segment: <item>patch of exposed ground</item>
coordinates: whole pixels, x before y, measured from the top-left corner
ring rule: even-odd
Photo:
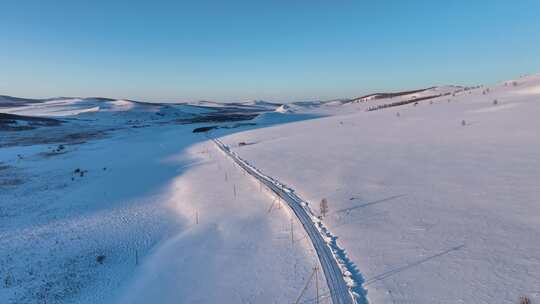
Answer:
[[[17,173],[15,168],[11,166],[7,165],[4,164],[0,162],[0,189],[6,189],[3,187],[10,187],[19,185],[24,183],[24,179]],[[1,204],[0,207],[1,209]]]
[[[63,121],[55,119],[49,118],[26,116],[12,114],[0,113],[0,131],[13,131],[30,130],[34,129],[38,127],[57,126],[62,125]]]

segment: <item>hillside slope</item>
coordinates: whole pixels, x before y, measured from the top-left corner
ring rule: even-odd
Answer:
[[[373,105],[392,101],[383,99],[344,105],[350,114],[278,126],[231,135],[221,140],[232,146],[239,142],[252,142],[257,144],[236,147],[234,151],[268,174],[292,186],[317,209],[320,199],[327,198],[331,210],[324,222],[338,238],[338,242],[358,268],[363,277],[369,300],[374,303],[516,303],[520,295],[526,295],[535,301],[540,300],[540,203],[540,135],[540,75],[534,75],[490,87],[481,87],[407,105],[366,112]]]

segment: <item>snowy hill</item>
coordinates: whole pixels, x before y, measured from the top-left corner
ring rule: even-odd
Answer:
[[[32,100],[20,99],[24,101],[13,103],[8,107],[6,102],[2,108],[2,112],[23,115],[27,115],[53,117],[75,116],[83,113],[94,112],[119,112],[131,110],[139,110],[154,111],[159,108],[159,105],[138,102],[127,100],[118,100],[98,97],[96,98],[58,98],[39,100]],[[16,99],[9,96],[10,100]]]
[[[225,143],[254,142],[258,144],[234,148],[237,153],[268,174],[295,187],[296,191],[307,198],[316,210],[321,199],[327,198],[330,210],[324,221],[358,269],[357,282],[366,290],[369,303],[517,303],[520,296],[525,295],[535,301],[540,301],[540,265],[538,261],[540,225],[539,187],[540,173],[540,119],[540,74],[491,86],[471,89],[439,88],[407,94],[405,98],[444,94],[452,94],[401,106],[366,112],[370,102],[389,103],[391,98],[372,99],[363,103],[348,104],[349,114],[239,133],[222,139]]]

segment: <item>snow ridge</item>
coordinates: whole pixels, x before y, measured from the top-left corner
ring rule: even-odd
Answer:
[[[304,208],[312,217],[313,222],[325,240],[340,268],[346,283],[352,296],[356,303],[360,304],[368,304],[367,297],[367,290],[362,286],[365,281],[363,276],[359,271],[355,263],[350,260],[345,249],[339,246],[337,242],[338,237],[332,234],[329,230],[317,216],[313,215],[313,212],[306,201]]]

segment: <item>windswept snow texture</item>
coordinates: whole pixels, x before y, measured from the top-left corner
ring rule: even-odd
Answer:
[[[243,158],[267,174],[295,187],[296,192],[315,206],[324,198],[328,199],[330,211],[323,223],[338,237],[338,241],[365,278],[364,286],[370,303],[518,303],[520,296],[527,296],[535,303],[540,301],[540,75],[533,75],[493,86],[459,90],[448,95],[398,107],[366,112],[370,106],[393,102],[395,98],[376,99],[360,103],[345,103],[348,113],[338,111],[341,115],[234,134],[221,139]],[[256,142],[252,145],[236,146],[237,142]]]
[[[195,164],[186,174],[176,177],[168,187],[170,195],[167,203],[171,212],[184,219],[186,227],[181,233],[163,243],[125,286],[117,299],[117,303],[291,303],[299,293],[317,260],[308,239],[301,233],[302,227],[294,222],[295,244],[290,243],[290,214],[286,208],[278,207],[269,211],[269,207],[275,198],[246,175],[210,143],[196,145],[188,151]],[[306,298],[314,298],[315,291],[311,285]]]

